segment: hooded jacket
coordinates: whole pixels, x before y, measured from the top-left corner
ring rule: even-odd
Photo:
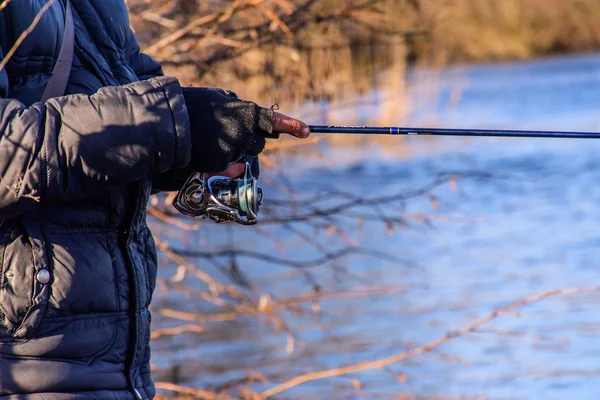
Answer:
[[[123,0],[71,0],[75,29],[74,59],[65,96],[39,102],[60,50],[64,25],[65,0],[57,0],[42,16],[37,26],[23,41],[0,74],[0,398],[17,399],[151,399],[155,392],[150,376],[150,303],[157,273],[156,249],[146,222],[145,208],[151,193],[162,189],[156,182],[171,171],[187,167],[191,157],[192,131],[182,90],[176,78],[162,77],[161,66],[141,52],[129,24],[127,9]],[[47,0],[12,0],[0,14],[0,58],[4,57],[39,12]]]

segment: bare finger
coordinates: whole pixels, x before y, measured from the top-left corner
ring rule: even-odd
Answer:
[[[224,171],[219,172],[215,173],[206,173],[205,176],[206,179],[213,176],[225,176],[231,178],[236,178],[240,176],[244,172],[245,168],[245,164],[240,162],[235,162],[230,164],[228,168]]]
[[[308,126],[304,123],[298,120],[277,112],[273,112],[273,130],[282,133],[286,133],[299,138],[307,138],[310,134],[310,130]]]

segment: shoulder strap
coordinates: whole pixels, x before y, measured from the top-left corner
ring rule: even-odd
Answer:
[[[72,65],[74,48],[74,27],[73,18],[70,5],[70,1],[66,0],[65,11],[65,24],[64,28],[62,46],[51,76],[44,91],[41,101],[45,102],[50,98],[63,96],[66,88]]]

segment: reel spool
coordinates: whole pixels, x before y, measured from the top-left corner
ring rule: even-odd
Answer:
[[[196,173],[192,175],[178,193],[173,204],[176,209],[185,215],[211,220],[218,223],[236,222],[243,225],[253,225],[257,223],[257,215],[264,195],[258,184],[256,179],[252,176],[249,163],[246,163],[243,179],[234,179],[222,176],[214,176],[206,180],[203,173]]]

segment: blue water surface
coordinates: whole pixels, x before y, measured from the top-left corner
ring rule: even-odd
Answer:
[[[339,263],[346,273],[332,266],[313,269],[314,278],[338,290],[364,285],[413,285],[410,289],[370,298],[341,299],[322,303],[319,318],[290,319],[298,333],[296,350],[291,354],[286,351],[285,335],[270,334],[262,328],[227,327],[245,332],[235,339],[199,341],[197,349],[174,352],[158,345],[153,362],[162,367],[195,359],[206,368],[190,382],[202,387],[242,376],[251,368],[266,374],[274,384],[305,371],[334,367],[395,354],[412,344],[422,344],[481,319],[491,311],[533,294],[562,288],[600,285],[600,140],[489,138],[435,138],[409,137],[397,147],[375,144],[358,149],[321,145],[322,158],[289,160],[294,191],[310,194],[333,188],[355,194],[399,193],[424,186],[443,173],[474,174],[458,179],[457,190],[447,183],[433,190],[439,207],[433,208],[431,199],[420,198],[395,206],[397,214],[431,214],[430,224],[415,223],[389,233],[382,224],[344,222],[350,237],[366,248],[391,254],[402,260],[394,261],[365,256],[348,257]],[[308,383],[285,393],[284,398],[388,398],[403,393],[422,397],[508,399],[600,399],[600,294],[590,293],[547,298],[486,325],[487,331],[452,340],[433,352],[394,364],[390,368]],[[600,131],[600,55],[591,55],[415,72],[411,79],[411,111],[405,125],[419,126]],[[285,244],[285,252],[274,241],[243,230],[216,229],[193,240],[209,243],[226,242],[233,234],[241,247],[256,248],[297,261],[318,258],[321,253],[287,229],[264,227]],[[250,279],[262,283],[276,298],[306,293],[309,287],[304,275],[268,263],[252,261],[245,271]],[[339,240],[299,225],[299,229],[327,246],[340,247]],[[361,389],[352,384],[351,377],[360,381]]]

